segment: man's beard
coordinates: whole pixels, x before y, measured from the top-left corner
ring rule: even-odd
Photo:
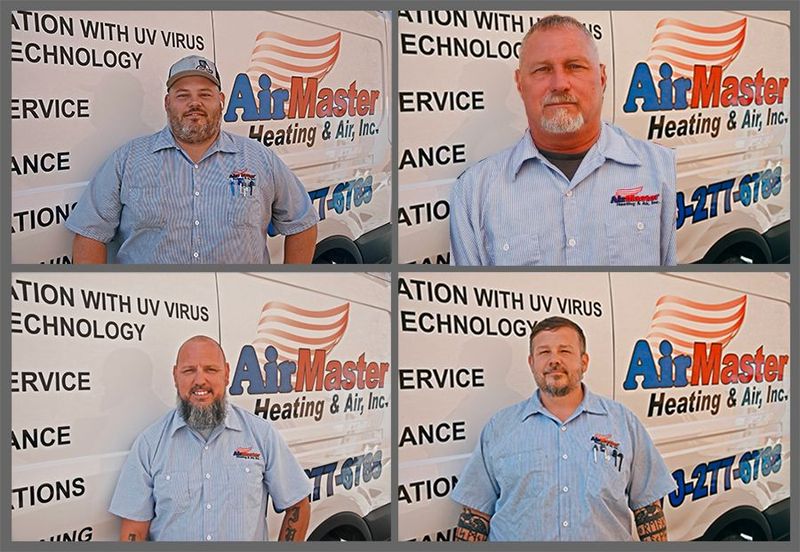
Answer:
[[[178,406],[182,417],[188,426],[197,431],[213,429],[224,421],[226,413],[227,399],[223,396],[204,407],[194,405],[188,400],[183,399],[178,395]]]
[[[575,114],[571,114],[569,108],[563,107],[555,108],[555,113],[549,117],[542,115],[540,122],[541,127],[546,131],[553,134],[565,134],[577,132],[584,124],[584,118],[581,112]],[[546,97],[543,104],[567,102],[577,102],[577,100],[571,96],[554,94]]]
[[[182,116],[168,109],[168,119],[173,135],[180,141],[191,144],[204,142],[212,138],[220,131],[221,109],[210,113],[206,112],[207,119],[207,123],[195,123],[190,120],[188,116]]]

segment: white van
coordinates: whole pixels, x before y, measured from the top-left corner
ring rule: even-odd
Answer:
[[[313,483],[309,540],[387,540],[390,535],[391,430],[390,425],[390,283],[386,274],[354,274],[118,273],[112,279],[103,274],[17,273],[12,275],[12,357],[11,380],[12,416],[11,540],[81,541],[118,539],[119,520],[107,511],[122,463],[137,435],[176,404],[171,371],[179,344],[195,334],[208,335],[220,341],[232,371],[227,397],[233,403],[270,421],[280,432]],[[269,539],[276,540],[282,519],[268,506]],[[366,373],[363,378],[350,378],[345,365]]]
[[[785,11],[736,12],[584,11],[563,13],[581,21],[595,39],[608,76],[602,117],[636,137],[674,148],[677,153],[677,250],[679,263],[768,263],[789,261],[790,170],[789,13]],[[533,23],[550,12],[437,11],[427,12],[400,11],[398,16],[399,46],[399,214],[399,261],[407,263],[449,263],[448,196],[455,179],[469,166],[516,143],[528,125],[513,79],[521,39]]]
[[[463,467],[478,442],[482,428],[495,412],[529,397],[536,388],[527,363],[529,329],[537,320],[556,315],[575,320],[585,331],[590,362],[584,381],[591,390],[626,405],[642,421],[673,475],[676,489],[663,500],[670,540],[768,540],[789,538],[790,461],[790,333],[789,276],[784,273],[491,273],[414,273],[400,273],[399,288],[398,491],[400,540],[434,541],[451,540],[461,507],[448,498]]]
[[[302,180],[321,219],[314,261],[324,263],[369,263],[390,261],[391,149],[390,19],[385,12],[284,12],[194,11],[190,12],[102,11],[60,12],[62,11],[12,11],[12,165],[12,260],[16,263],[70,263],[72,234],[62,226],[85,187],[104,160],[117,148],[132,138],[157,131],[166,125],[163,100],[167,70],[178,58],[195,53],[216,61],[225,95],[222,129],[252,138],[273,149]],[[282,261],[282,237],[267,240],[271,259]],[[109,249],[113,261],[114,243]]]

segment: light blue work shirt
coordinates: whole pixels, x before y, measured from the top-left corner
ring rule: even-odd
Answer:
[[[603,123],[599,139],[588,151],[571,181],[537,150],[528,130],[516,145],[481,161],[464,172],[455,183],[450,196],[450,223],[451,265],[676,265],[676,157],[673,151],[662,146],[633,138],[620,128]]]
[[[263,541],[267,539],[266,511],[268,495],[272,497],[274,507],[280,512],[311,494],[312,483],[278,432],[266,421],[236,406],[229,405],[224,423],[213,430],[206,441],[200,434],[188,427],[177,410],[172,410],[144,431],[135,441],[122,469],[109,509],[116,516],[136,521],[150,521],[150,539],[168,541],[231,541],[248,540]]]
[[[451,495],[456,502],[491,515],[489,541],[632,541],[632,511],[661,499],[676,488],[674,480],[644,427],[630,410],[615,401],[593,394],[584,386],[585,398],[567,421],[563,422],[546,410],[540,401],[538,389],[529,399],[497,412],[482,430],[479,444],[465,466]]]
[[[268,264],[270,260],[266,244],[268,226],[271,222],[277,232],[287,235],[296,234],[315,225],[319,218],[303,185],[286,165],[270,150],[254,140],[222,131],[197,164],[177,144],[168,126],[157,133],[132,140],[113,153],[90,182],[65,224],[68,229],[83,236],[105,243],[114,239],[120,244],[115,260],[120,263],[229,263]]]

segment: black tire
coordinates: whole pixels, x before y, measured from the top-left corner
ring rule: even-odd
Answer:
[[[347,253],[341,250],[332,250],[324,253],[315,259],[314,258],[313,264],[353,264],[356,262],[354,258]]]

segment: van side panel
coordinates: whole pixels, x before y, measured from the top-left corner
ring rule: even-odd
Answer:
[[[678,151],[678,210],[677,217],[679,262],[693,262],[703,259],[710,249],[726,235],[745,229],[759,236],[789,220],[790,190],[790,105],[789,24],[785,12],[766,12],[749,15],[736,12],[612,12],[616,64],[614,122],[639,139],[651,140]],[[774,255],[777,260],[789,254],[783,245]]]

